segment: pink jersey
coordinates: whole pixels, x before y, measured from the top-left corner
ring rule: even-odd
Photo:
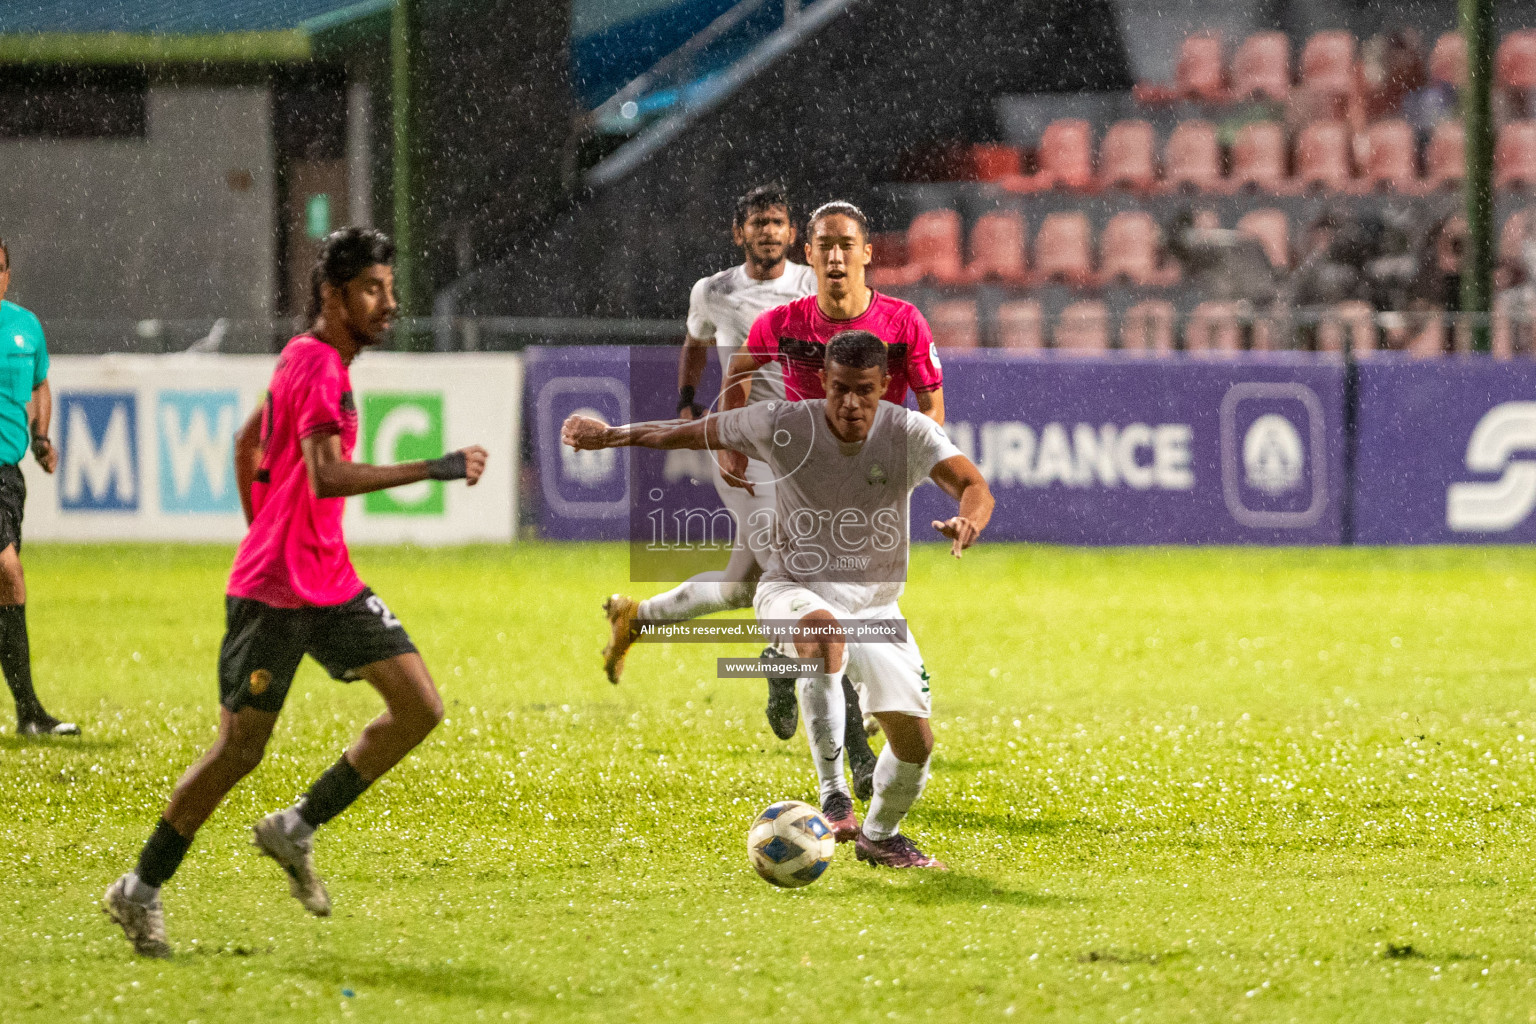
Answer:
[[[875,292],[868,310],[851,320],[834,320],[822,314],[814,294],[765,311],[752,324],[746,348],[760,366],[776,359],[782,363],[787,396],[792,400],[826,397],[819,377],[829,339],[845,330],[868,330],[887,343],[889,350],[889,387],[883,399],[902,405],[909,387],[913,392],[933,391],[942,387],[942,369],[928,323],[913,304]]]
[[[336,349],[312,336],[300,335],[291,340],[282,352],[272,377],[260,420],[263,454],[252,488],[254,519],[236,554],[227,593],[282,608],[340,605],[353,598],[365,588],[352,567],[343,534],[344,497],[317,498],[311,490],[300,446],[301,439],[316,435],[339,434],[343,458],[352,459],[359,424],[348,371]]]

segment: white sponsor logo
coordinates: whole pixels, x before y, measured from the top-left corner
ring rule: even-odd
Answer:
[[[1526,452],[1536,456],[1536,402],[1509,402],[1493,407],[1476,425],[1469,440],[1465,462],[1468,472],[1502,475],[1497,481],[1454,483],[1447,490],[1447,526],[1459,532],[1500,532],[1510,530],[1526,520],[1536,508],[1536,459],[1513,459],[1516,454]]]
[[[1279,496],[1295,489],[1301,484],[1304,470],[1304,451],[1301,438],[1291,421],[1282,415],[1272,413],[1259,416],[1249,427],[1243,440],[1243,460],[1246,485],[1272,496]]]
[[[591,450],[578,450],[562,444],[559,449],[561,457],[562,471],[566,477],[588,487],[599,485],[611,479],[617,467],[617,452],[613,449]],[[583,407],[574,411],[570,414],[602,420],[604,415],[597,410]]]
[[[983,422],[978,431],[968,422],[955,422],[945,427],[955,445],[975,462],[989,484],[1002,486],[1047,487],[1056,484],[1077,488],[1126,486],[1136,490],[1190,491],[1196,483],[1191,464],[1192,428],[1186,424],[1077,424],[1047,423],[1037,432],[1027,424],[1015,421]]]

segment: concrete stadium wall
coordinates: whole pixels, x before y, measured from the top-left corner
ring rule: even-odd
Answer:
[[[264,87],[167,87],[150,87],[147,99],[147,131],[145,139],[0,140],[0,236],[7,241],[14,270],[9,298],[35,311],[44,321],[127,320],[175,315],[263,319],[273,315],[275,251],[275,189],[269,90]]]

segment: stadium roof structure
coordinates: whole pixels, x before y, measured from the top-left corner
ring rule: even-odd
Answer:
[[[359,34],[375,35],[386,32],[394,0],[22,0],[0,5],[0,64],[53,63],[133,64],[152,63],[283,63],[309,60]]]

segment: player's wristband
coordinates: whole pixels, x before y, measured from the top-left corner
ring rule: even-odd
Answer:
[[[467,459],[465,453],[461,451],[456,451],[427,462],[428,478],[436,480],[452,480],[463,479],[467,477]]]
[[[705,408],[695,400],[696,394],[696,386],[686,385],[680,388],[676,411],[680,413],[687,407],[695,418],[701,418],[706,412]]]
[[[47,435],[39,434],[33,436],[31,443],[31,449],[35,458],[41,461],[44,456],[47,452],[52,450],[51,442]]]

